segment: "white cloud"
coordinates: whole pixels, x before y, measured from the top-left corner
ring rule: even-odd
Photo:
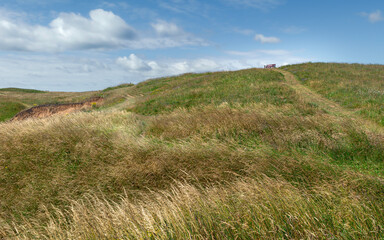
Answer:
[[[132,54],[128,57],[119,57],[116,61],[117,64],[128,73],[138,73],[137,69],[142,69],[138,72],[145,78],[149,78],[176,75],[189,72],[198,72],[239,70],[240,69],[258,67],[262,67],[267,64],[274,63],[278,64],[279,66],[283,65],[310,61],[310,59],[306,58],[298,57],[292,52],[280,49],[273,50],[256,50],[247,52],[233,51],[226,51],[230,56],[226,58],[204,58],[184,60],[178,59],[173,60],[149,61],[138,58],[136,55]],[[132,64],[133,61],[137,65]]]
[[[140,72],[145,75],[149,77],[165,76],[170,75],[175,75],[190,72],[198,72],[211,71],[218,70],[220,66],[214,61],[209,59],[181,60],[167,61],[161,61],[161,63],[154,61],[146,61],[138,57],[134,54],[130,54],[130,57],[121,57],[117,58],[116,63],[125,70],[129,72]]]
[[[267,64],[275,63],[279,66],[290,64],[306,62],[311,61],[311,59],[304,57],[299,57],[296,52],[287,51],[282,49],[266,50],[260,49],[262,50],[244,51],[246,52],[238,51],[227,51],[226,53],[230,55],[235,56],[240,61],[244,61],[248,64],[253,67],[262,67]]]
[[[225,71],[256,67],[261,67],[266,64],[273,63],[281,65],[310,61],[314,59],[309,59],[297,57],[295,53],[276,49],[278,50],[257,50],[248,52],[228,51],[226,57],[218,58],[178,59],[145,59],[133,54],[123,57],[111,59],[109,56],[102,53],[89,52],[87,57],[79,57],[78,54],[74,55],[23,53],[6,54],[0,55],[0,88],[9,87],[31,88],[44,90],[61,91],[82,91],[99,90],[107,87],[129,82],[135,83],[152,78],[175,75],[190,72]]]
[[[279,43],[281,40],[279,38],[275,37],[267,37],[262,34],[256,34],[254,38],[255,40],[260,42],[264,44],[265,43]]]
[[[267,10],[275,7],[281,4],[282,4],[282,0],[223,0],[231,4],[236,6],[249,7],[255,8],[263,10]]]
[[[195,46],[207,46],[211,44],[203,39],[197,37],[190,33],[186,32],[180,27],[173,23],[162,20],[157,20],[157,22],[151,23],[151,25],[155,32],[157,36],[155,37],[143,37],[138,41],[131,43],[132,48],[146,48],[151,49],[169,47],[190,46],[194,45]]]
[[[152,70],[152,67],[149,65],[150,64],[145,62],[134,54],[130,54],[130,55],[128,58],[124,56],[125,57],[119,57],[116,61],[117,64],[129,70],[138,71],[147,71]]]
[[[30,88],[43,90],[60,91],[86,91],[103,89],[108,86],[117,85],[124,82],[137,81],[136,78],[128,79],[125,77],[126,72],[115,66],[116,64],[111,60],[97,57],[62,56],[58,55],[43,55],[24,53],[22,54],[10,54],[0,56],[0,88],[9,87]]]
[[[48,27],[38,25],[34,26],[23,23],[19,24],[8,19],[0,18],[0,48],[4,50],[44,51],[57,51],[87,49],[95,49],[114,48],[123,46],[126,41],[134,39],[136,35],[135,30],[122,19],[118,16],[110,12],[105,11],[101,9],[90,11],[90,17],[86,18],[80,15],[72,13],[62,13],[50,23]]]
[[[185,34],[183,30],[179,27],[176,24],[167,22],[162,20],[158,20],[156,23],[152,23],[151,26],[153,27],[157,34],[158,34],[163,37],[176,36],[184,35]]]
[[[368,19],[371,23],[375,23],[381,21],[383,21],[384,19],[380,10],[377,10],[371,13],[367,13],[365,12],[361,13],[361,15],[368,18]]]
[[[145,36],[126,23],[123,19],[111,12],[100,9],[90,11],[88,18],[72,13],[62,13],[47,26],[35,25],[30,25],[15,19],[6,14],[0,15],[0,50],[19,51],[54,52],[73,50],[100,49],[99,50],[128,48],[132,49],[147,48],[151,49],[156,48],[176,47],[186,45],[208,45],[205,41],[190,34],[185,32],[175,24],[166,22],[160,20],[152,25],[157,36]]]
[[[110,8],[114,8],[117,7],[116,3],[108,2],[109,1],[105,1],[100,4],[102,7]]]

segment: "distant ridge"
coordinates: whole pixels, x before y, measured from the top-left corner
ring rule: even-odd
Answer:
[[[36,90],[34,89],[29,89],[15,88],[0,88],[0,91],[16,92],[31,93],[43,93],[47,91]]]

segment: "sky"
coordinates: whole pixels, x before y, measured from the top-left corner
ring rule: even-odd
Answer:
[[[224,71],[258,67],[274,63],[278,66],[306,62],[339,62],[373,64],[384,64],[384,1],[380,0],[224,0],[108,0],[0,0],[0,88],[13,87],[55,91],[85,91],[98,90],[124,83],[136,83],[152,78],[177,75],[190,72]]]

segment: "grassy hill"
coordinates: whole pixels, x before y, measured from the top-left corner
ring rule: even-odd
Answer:
[[[301,83],[331,100],[336,102],[346,108],[351,110],[384,126],[384,66],[382,65],[337,64],[312,63],[305,64],[286,66],[282,68],[295,74],[301,82]]]
[[[356,68],[356,65],[320,64],[313,69],[320,74],[312,73],[311,64],[287,66],[283,72],[260,69],[250,69],[233,72],[190,74],[151,80],[135,85],[123,85],[95,93],[24,93],[20,95],[7,95],[8,100],[28,104],[51,99],[74,100],[101,93],[106,99],[104,107],[94,111],[34,120],[0,123],[0,192],[8,193],[0,196],[0,235],[28,239],[101,239],[191,239],[326,238],[345,239],[384,238],[384,222],[384,132],[378,117],[373,118],[343,104],[342,100],[333,102],[328,92],[300,82],[302,70],[310,71],[307,82],[318,81],[318,75],[331,69],[326,78],[338,77],[343,68]],[[366,78],[367,87],[372,85],[381,73],[371,66],[357,65]],[[380,115],[372,105],[360,104],[359,110],[372,111]],[[347,86],[357,84],[352,77],[339,78]],[[376,84],[377,91],[384,91],[384,86]],[[354,88],[347,88],[347,92],[359,91]]]

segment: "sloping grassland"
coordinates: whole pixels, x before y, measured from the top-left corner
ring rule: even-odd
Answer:
[[[294,89],[281,73],[269,70],[249,69],[243,71],[193,74],[151,80],[132,86],[124,86],[103,91],[107,105],[95,111],[42,119],[0,124],[0,193],[0,221],[0,236],[25,239],[240,239],[276,238],[297,239],[307,238],[334,239],[384,238],[384,184],[383,177],[384,135],[366,127],[348,116],[329,113]],[[308,65],[295,65],[287,68],[306,69]],[[370,66],[359,66],[364,71],[370,71]]]
[[[283,68],[295,74],[301,82],[303,84],[313,90],[321,94],[327,98],[336,102],[346,108],[355,112],[384,126],[384,65],[342,64],[310,63],[305,64],[284,66]]]

